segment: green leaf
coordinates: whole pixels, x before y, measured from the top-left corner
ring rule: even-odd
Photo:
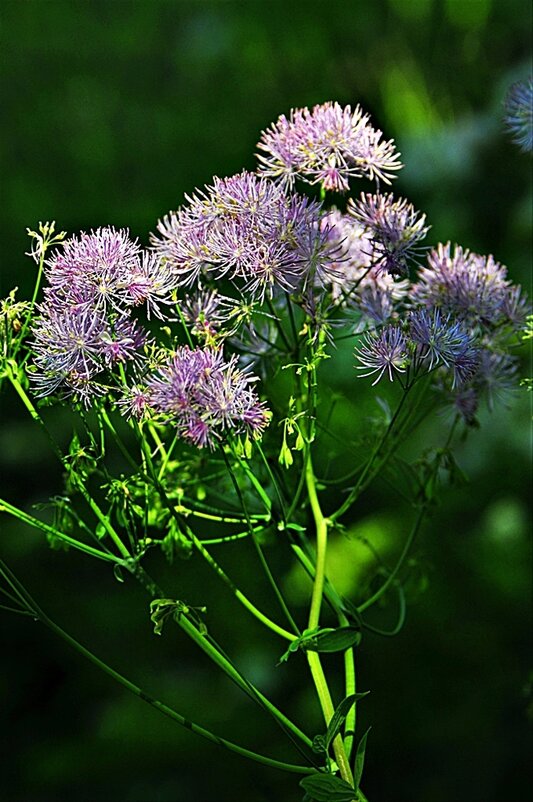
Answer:
[[[280,658],[278,665],[288,660],[291,654],[296,653],[300,648],[304,648],[304,645],[306,637],[304,632],[304,635],[291,642],[288,648],[284,654]]]
[[[331,774],[313,774],[302,779],[299,784],[314,802],[354,802],[357,795],[355,789],[342,779]]]
[[[154,634],[161,635],[164,623],[169,616],[173,616],[176,611],[180,615],[189,611],[189,609],[182,601],[171,599],[155,599],[150,604],[150,617],[154,625]]]
[[[286,652],[282,655],[278,664],[287,661],[291,654],[296,652],[300,649],[328,653],[343,651],[359,643],[361,639],[361,634],[358,628],[353,626],[346,626],[334,629],[332,628],[305,630],[300,637],[291,642]]]
[[[351,647],[360,643],[362,635],[359,629],[353,626],[346,626],[333,629],[325,629],[321,630],[311,639],[309,643],[305,643],[305,648],[322,653],[331,653],[343,651]]]
[[[328,725],[327,732],[325,738],[325,745],[326,751],[340,731],[348,714],[355,703],[360,699],[365,697],[370,693],[368,692],[350,694],[342,700],[336,709]]]
[[[367,737],[371,727],[369,727],[360,740],[356,750],[354,780],[355,788],[359,790],[359,786],[363,772],[365,756]]]
[[[107,530],[105,526],[102,522],[99,522],[96,527],[95,533],[98,539],[101,539],[105,537],[107,533]]]

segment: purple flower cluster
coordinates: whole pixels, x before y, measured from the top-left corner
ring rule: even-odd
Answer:
[[[425,223],[425,215],[421,214],[405,199],[396,200],[392,194],[384,195],[379,193],[372,195],[363,193],[358,201],[354,202],[350,199],[348,203],[348,212],[366,231],[372,243],[371,262],[379,271],[403,277],[408,275],[408,261],[416,261],[421,249],[419,244],[425,237],[429,228]]]
[[[261,299],[272,294],[276,287],[292,292],[312,273],[327,269],[328,259],[327,241],[321,229],[322,214],[320,205],[304,197],[296,195],[287,196],[280,187],[270,180],[245,171],[226,179],[215,178],[212,185],[188,199],[188,205],[166,216],[158,225],[159,236],[152,237],[153,248],[177,276],[183,286],[194,285],[202,276],[217,280],[226,277],[255,298]]]
[[[359,362],[358,369],[367,371],[361,376],[378,375],[372,384],[376,384],[386,373],[392,382],[397,373],[404,373],[409,366],[415,375],[421,371],[429,372],[441,365],[451,377],[453,388],[463,385],[475,376],[479,363],[479,357],[474,338],[457,322],[452,322],[449,318],[443,318],[438,310],[419,309],[410,313],[407,325],[390,324],[377,331],[366,334],[362,345],[354,350]]]
[[[509,390],[516,382],[516,359],[509,355],[509,340],[520,328],[528,308],[519,287],[513,286],[506,276],[506,269],[492,258],[472,253],[457,246],[453,251],[449,244],[439,246],[428,255],[428,266],[420,269],[417,282],[412,285],[401,307],[380,321],[376,315],[375,321],[382,324],[394,317],[405,322],[385,325],[380,330],[368,333],[362,346],[355,350],[364,376],[377,374],[374,384],[387,374],[391,380],[409,367],[409,381],[424,372],[435,372],[437,387],[469,424],[474,423],[480,398],[485,395],[491,408],[495,398]]]
[[[33,326],[34,344],[34,364],[31,376],[39,395],[44,396],[62,390],[67,395],[73,395],[88,404],[92,396],[105,394],[107,388],[100,382],[101,374],[118,363],[139,363],[148,337],[138,322],[132,318],[133,308],[145,303],[148,316],[163,317],[162,306],[170,303],[174,279],[155,254],[142,252],[137,242],[131,240],[127,231],[107,227],[66,240],[46,264],[45,273],[48,283],[45,291],[45,301],[39,307],[39,314]]]
[[[293,186],[295,179],[299,178],[312,184],[320,184],[324,189],[343,193],[349,190],[349,179],[357,177],[383,180],[386,184],[402,166],[393,141],[382,141],[382,133],[370,124],[368,115],[364,114],[358,105],[353,111],[350,106],[343,107],[336,102],[328,102],[312,108],[292,109],[289,118],[282,114],[262,135],[257,147],[263,152],[258,156],[260,164],[259,170],[264,174],[280,180],[287,186]]]
[[[380,264],[374,258],[375,248],[371,232],[352,216],[343,214],[336,209],[331,209],[322,222],[333,252],[338,255],[332,262],[328,282],[333,303],[337,305],[359,310],[365,319],[375,323],[384,323],[391,317],[395,303],[404,298],[408,288],[408,281],[395,281],[391,274],[380,269]]]
[[[256,378],[238,368],[235,355],[226,363],[220,350],[208,349],[191,349],[187,347],[180,347],[172,358],[148,381],[145,396],[148,405],[155,411],[162,414],[177,428],[179,436],[199,447],[214,448],[226,432],[259,436],[269,423],[270,414],[251,386]]]
[[[440,244],[428,255],[428,266],[421,269],[417,281],[412,288],[411,296],[414,302],[429,307],[441,309],[444,314],[450,313],[470,326],[482,326],[496,327],[506,323],[515,326],[520,326],[525,314],[525,303],[520,296],[520,288],[514,286],[506,278],[507,272],[505,267],[496,262],[492,256],[482,256],[456,246],[452,254],[450,243],[444,245]]]
[[[530,76],[528,80],[516,82],[510,88],[505,99],[505,122],[514,142],[525,152],[531,152],[533,148],[533,77]]]

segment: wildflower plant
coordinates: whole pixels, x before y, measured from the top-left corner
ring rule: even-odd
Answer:
[[[127,231],[106,227],[68,237],[47,224],[32,233],[31,256],[39,266],[32,300],[16,301],[14,290],[0,305],[1,376],[48,439],[66,480],[53,502],[53,523],[0,499],[1,511],[44,533],[52,544],[78,550],[139,581],[148,594],[147,609],[158,636],[173,623],[268,716],[276,720],[287,736],[290,755],[284,761],[259,753],[188,720],[123,677],[50,620],[4,563],[0,563],[4,607],[40,620],[133,693],[199,735],[252,760],[299,775],[306,800],[367,800],[361,783],[367,735],[357,728],[357,708],[366,693],[357,690],[356,670],[359,642],[380,631],[371,620],[376,603],[397,600],[403,625],[408,558],[446,472],[453,473],[453,446],[476,423],[479,405],[494,402],[517,382],[516,356],[528,304],[496,260],[447,243],[429,247],[427,219],[405,199],[381,192],[380,183],[390,183],[402,165],[393,141],[387,141],[362,110],[329,103],[283,116],[260,136],[258,170],[214,180],[160,220],[146,249]],[[296,723],[244,675],[219,643],[202,600],[177,598],[146,570],[146,556],[158,549],[170,562],[196,554],[213,570],[213,580],[262,626],[279,638],[278,672],[310,673],[323,718]],[[342,532],[358,500],[389,466],[400,463],[402,446],[426,417],[444,412],[438,438],[410,467],[413,520],[395,565],[380,569],[372,583],[343,596],[325,572],[329,534]],[[325,360],[335,361],[347,342],[354,358],[349,392],[355,400],[362,383],[392,386],[392,407],[376,396],[381,416],[374,427],[363,417],[343,437],[336,436],[334,406],[323,378]],[[277,604],[276,613],[267,612],[239,588],[214,555],[215,547],[246,540],[253,542],[259,566]],[[270,550],[279,549],[309,576],[309,609],[292,609],[282,582],[271,569]],[[78,420],[66,451],[48,429],[48,407],[51,403],[73,407]],[[346,475],[336,468],[357,436],[365,443],[364,461]],[[338,204],[362,177],[375,182],[375,191]],[[344,695],[334,699],[327,672],[344,670]],[[322,464],[325,444],[338,452],[327,467]],[[319,187],[319,199],[304,194],[310,185]]]

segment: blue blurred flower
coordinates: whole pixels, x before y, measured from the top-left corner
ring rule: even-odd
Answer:
[[[508,91],[505,100],[505,122],[514,142],[525,152],[531,152],[533,148],[533,79],[530,75],[528,80],[515,82]]]

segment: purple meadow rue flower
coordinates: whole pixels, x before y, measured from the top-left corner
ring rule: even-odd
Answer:
[[[112,324],[102,314],[86,306],[60,307],[58,311],[48,302],[39,308],[40,314],[33,326],[34,340],[33,344],[34,356],[30,377],[38,396],[50,395],[59,390],[68,395],[78,396],[87,404],[93,394],[103,394],[105,390],[97,389],[102,372],[117,363],[129,362],[138,365],[143,359],[143,350],[147,340],[146,334],[136,322],[122,316],[116,316]]]
[[[388,289],[384,289],[376,284],[373,286],[367,283],[366,285],[362,286],[359,295],[359,307],[366,322],[370,321],[372,323],[380,325],[384,324],[391,319],[394,310],[392,294]]]
[[[394,276],[406,276],[408,272],[408,262],[416,262],[421,249],[419,244],[425,237],[429,228],[425,223],[425,216],[416,211],[413,206],[404,199],[395,199],[392,194],[385,195],[379,194],[362,194],[359,200],[355,202],[350,199],[348,203],[348,212],[367,232],[372,244],[371,261],[379,271],[385,271]]]
[[[62,248],[55,251],[51,259],[47,261],[46,275],[54,302],[72,305],[86,304],[104,312],[109,308],[116,308],[122,306],[125,287],[125,277],[136,264],[140,255],[140,246],[129,238],[129,232],[108,227],[98,229],[88,234],[83,232],[62,243]]]
[[[113,311],[123,314],[131,307],[146,304],[148,318],[153,314],[159,317],[164,317],[159,305],[171,303],[171,293],[176,285],[175,277],[155,254],[142,252],[137,242],[131,240],[127,230],[117,230],[112,227],[103,227],[89,233],[83,233],[62,243],[62,249],[55,251],[51,259],[47,261],[46,274],[49,285],[47,296],[53,305],[78,306],[84,305],[103,314]]]
[[[99,316],[80,307],[71,311],[67,309],[57,311],[44,304],[40,307],[41,315],[37,320],[33,330],[35,339],[34,344],[35,363],[49,372],[53,369],[58,375],[74,370],[80,371],[87,375],[100,371],[100,357],[102,346],[102,336],[106,329],[105,321]]]
[[[424,308],[411,312],[409,319],[409,332],[411,340],[418,345],[418,358],[429,360],[428,370],[432,369],[434,365],[443,364],[447,367],[453,367],[457,365],[460,373],[466,371],[466,366],[469,362],[477,365],[477,351],[474,344],[474,339],[459,322],[451,320],[451,315],[443,316],[438,309],[429,310]]]
[[[495,403],[499,398],[503,398],[517,388],[518,359],[504,352],[483,348],[480,353],[479,365],[474,377],[473,384],[478,392],[486,396],[489,410],[493,409]]]
[[[476,424],[476,414],[479,404],[479,394],[472,386],[461,387],[451,396],[451,400],[456,412],[461,416],[466,424],[471,426]]]
[[[257,147],[263,152],[258,155],[260,172],[280,180],[284,185],[292,187],[297,177],[312,184],[320,184],[324,189],[343,193],[348,191],[350,178],[363,176],[389,183],[395,172],[402,167],[393,141],[383,141],[381,131],[373,128],[369,121],[369,116],[364,114],[358,105],[353,111],[350,106],[341,107],[338,103],[329,102],[316,106],[311,111],[307,108],[291,110],[289,120],[284,114],[263,133]]]
[[[320,204],[300,196],[289,197],[271,180],[245,172],[225,179],[214,178],[213,185],[187,199],[190,203],[175,213],[171,212],[158,223],[159,237],[152,236],[152,246],[177,277],[180,285],[189,286],[199,281],[202,276],[217,280],[226,277],[254,298],[262,299],[273,294],[275,288],[292,291],[307,280],[308,275],[327,268],[328,258],[327,240],[320,225],[323,214]]]
[[[505,124],[514,142],[525,152],[531,152],[533,148],[533,77],[530,76],[527,80],[514,83],[510,88],[505,99]]]
[[[128,361],[138,363],[144,347],[148,341],[147,334],[136,321],[125,318],[118,318],[111,326],[107,326],[100,336],[100,352],[106,364],[110,366],[116,363]]]
[[[187,294],[181,307],[182,314],[185,320],[192,325],[191,333],[207,343],[213,342],[217,337],[231,335],[233,331],[232,327],[228,332],[223,331],[225,325],[232,318],[237,316],[239,305],[238,300],[222,295],[216,289],[204,289],[200,285],[195,292]]]
[[[516,290],[506,278],[506,268],[495,261],[492,256],[482,256],[456,246],[452,254],[450,243],[444,245],[440,244],[428,255],[428,266],[420,270],[417,283],[413,285],[411,296],[416,303],[441,309],[444,314],[450,313],[470,326],[496,326],[506,323],[515,325],[513,318],[517,317],[517,308],[521,303],[516,294]]]
[[[150,404],[150,393],[142,387],[135,384],[128,388],[123,396],[117,403],[118,408],[126,418],[133,418],[140,420],[145,416]]]
[[[172,293],[176,286],[176,278],[157,254],[144,252],[136,263],[128,270],[128,274],[124,277],[125,285],[121,290],[125,289],[124,301],[131,305],[137,306],[145,304],[148,319],[153,315],[163,320],[169,320],[168,314],[161,309],[160,304],[167,306],[172,303]]]
[[[383,323],[392,315],[394,303],[400,300],[406,295],[409,285],[407,280],[397,281],[389,273],[382,271],[374,264],[372,255],[374,248],[371,235],[357,220],[333,208],[328,212],[323,221],[323,227],[327,234],[331,255],[331,261],[328,272],[325,276],[325,283],[330,289],[332,299],[335,305],[359,309],[367,319],[374,323]]]
[[[392,382],[396,373],[404,373],[410,357],[407,340],[401,328],[395,325],[389,325],[376,332],[370,332],[365,335],[362,345],[354,350],[361,365],[357,366],[359,370],[366,370],[360,375],[364,377],[378,373],[372,384],[376,385],[386,372]]]
[[[226,433],[245,434],[260,436],[268,424],[270,414],[250,385],[255,381],[254,377],[238,368],[236,355],[225,363],[222,352],[210,348],[193,350],[185,346],[178,349],[173,357],[148,381],[147,388],[149,403],[153,410],[163,414],[177,429],[179,435],[197,446],[214,448],[217,442],[221,441]]]

